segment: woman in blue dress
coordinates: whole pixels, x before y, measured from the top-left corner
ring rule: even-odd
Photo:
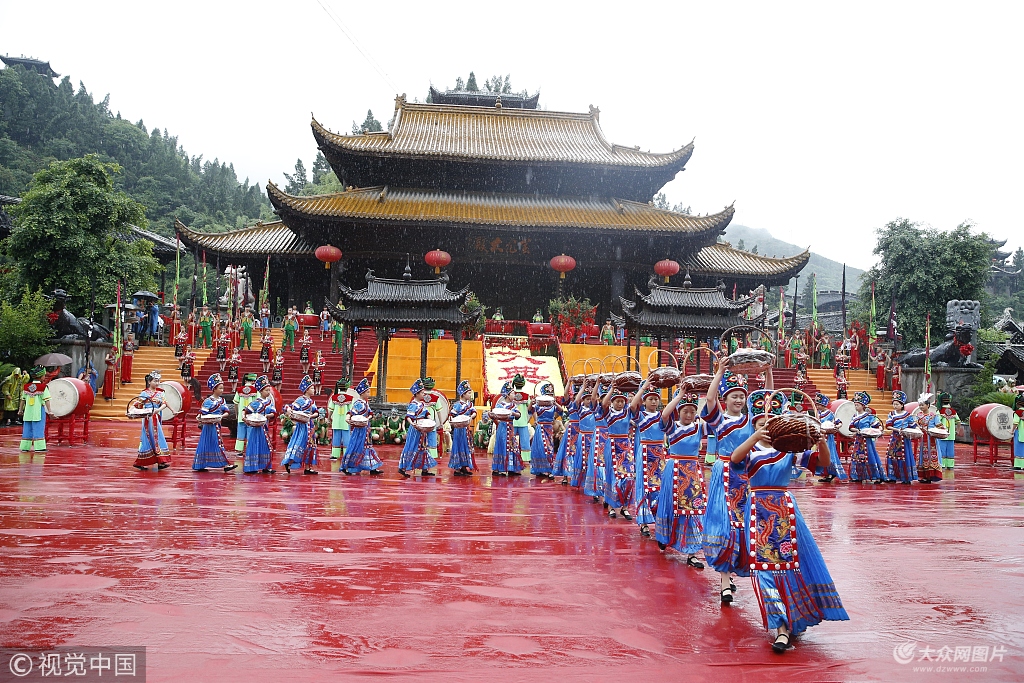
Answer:
[[[698,394],[685,392],[680,388],[662,412],[662,426],[666,431],[668,446],[666,462],[662,475],[660,494],[656,516],[656,540],[661,551],[669,547],[686,556],[686,564],[697,569],[704,569],[704,564],[696,559],[696,555],[703,547],[703,518],[706,508],[706,498],[703,463],[699,460],[702,434],[701,424],[697,418]]]
[[[603,502],[605,473],[604,462],[605,445],[607,441],[607,424],[600,412],[600,382],[596,382],[590,395],[589,408],[594,426],[593,434],[587,451],[586,460],[582,482],[585,495],[589,495],[594,503]],[[581,419],[581,431],[583,431],[583,423]],[[606,389],[610,393],[610,386]]]
[[[382,461],[372,443],[370,432],[370,424],[373,414],[368,401],[370,393],[370,380],[364,377],[356,386],[355,390],[359,397],[352,402],[345,417],[349,425],[348,445],[346,449],[341,469],[347,474],[356,475],[363,471],[375,476],[383,474]]]
[[[492,410],[491,416],[494,420],[495,430],[494,450],[492,460],[492,476],[520,476],[523,466],[519,444],[514,425],[514,420],[520,417],[521,413],[509,396],[512,390],[511,384],[507,382],[501,387],[501,394],[493,408],[511,411],[512,419],[496,419]]]
[[[604,499],[609,511],[609,518],[613,519],[621,515],[626,520],[632,520],[628,507],[633,499],[635,484],[635,474],[633,452],[630,436],[631,423],[626,405],[627,396],[621,392],[613,389],[605,394],[599,409],[599,414],[607,425],[608,440],[605,455],[605,476]]]
[[[798,454],[780,452],[772,448],[765,430],[766,412],[779,416],[785,406],[774,398],[769,409],[763,399],[752,411],[757,429],[732,452],[731,461],[747,470],[751,498],[745,515],[744,531],[749,543],[749,556],[744,558],[748,565],[765,627],[777,635],[771,647],[781,654],[791,647],[794,636],[823,621],[840,621],[849,619],[819,550],[794,499],[788,491],[793,465],[808,467],[812,452],[808,451]],[[823,438],[818,444],[819,454],[828,448]]]
[[[635,518],[642,536],[650,538],[651,534],[649,526],[655,523],[661,482],[661,477],[665,455],[665,436],[661,421],[660,390],[654,387],[645,379],[630,402],[630,418],[634,428],[634,445],[633,452],[636,475],[636,485],[634,490]]]
[[[553,387],[550,382],[546,382],[540,386],[540,397],[532,401],[529,409],[535,420],[535,428],[531,446],[531,459],[530,466],[532,474],[539,479],[545,479],[554,480],[553,470],[556,455],[553,438],[553,429],[555,417],[562,414],[562,408],[554,402]]]
[[[269,441],[269,421],[277,412],[271,386],[267,375],[257,377],[253,385],[258,394],[256,398],[250,401],[244,409],[244,417],[250,417],[256,415],[261,415],[266,419],[260,424],[249,424],[248,428],[244,454],[243,469],[243,474],[261,473],[272,474],[276,471],[272,469],[272,452]]]
[[[819,461],[819,465],[825,476],[818,480],[822,483],[828,483],[837,478],[841,481],[847,481],[848,477],[839,456],[834,433],[825,435],[830,460],[826,463]],[[818,415],[821,422],[832,422],[837,430],[841,426],[841,422],[830,409],[831,402],[827,395],[820,392],[815,394],[815,402],[818,408]]]
[[[284,457],[281,463],[287,473],[291,472],[291,467],[302,467],[304,475],[313,475],[318,474],[315,468],[317,464],[317,445],[315,431],[312,427],[312,421],[319,410],[313,400],[314,386],[311,378],[305,374],[300,381],[298,389],[301,395],[285,408],[285,414],[294,421],[294,429],[290,437]]]
[[[233,470],[238,465],[229,464],[224,451],[224,447],[221,435],[221,421],[211,422],[201,422],[201,431],[194,458],[192,469],[203,473],[210,468],[222,468],[226,472]],[[212,393],[204,401],[200,410],[199,416],[222,416],[229,412],[226,402],[222,397],[224,386],[220,373],[214,373],[209,378],[207,384]]]
[[[152,409],[152,413],[142,418],[140,441],[137,458],[133,466],[140,470],[147,470],[150,465],[156,464],[159,471],[170,466],[170,454],[162,428],[162,422],[161,411],[165,404],[164,391],[157,386],[161,380],[161,374],[155,370],[145,377],[146,387],[137,398],[132,401],[133,406],[144,409]]]
[[[474,466],[472,446],[470,444],[468,436],[468,426],[456,426],[452,422],[451,435],[451,447],[449,458],[448,467],[453,470],[453,476],[471,476]],[[457,387],[456,392],[458,399],[451,407],[449,415],[449,420],[456,417],[468,418],[471,420],[476,417],[477,412],[474,406],[474,393],[468,381],[462,380]]]
[[[904,391],[893,391],[892,398],[893,410],[888,414],[885,424],[886,428],[892,430],[887,451],[887,473],[890,479],[908,485],[916,478],[916,466],[914,462],[914,451],[911,439],[904,436],[902,430],[917,427],[917,420],[905,408],[907,397]]]
[[[434,430],[422,430],[416,427],[417,421],[430,418],[430,410],[427,405],[427,391],[422,379],[417,379],[410,388],[412,399],[408,406],[405,418],[407,430],[405,438],[405,442],[399,463],[398,472],[404,478],[410,478],[409,471],[421,470],[421,476],[435,476],[430,470],[438,463],[430,454],[429,432]]]
[[[855,436],[851,458],[850,471],[850,479],[854,482],[873,481],[880,484],[885,482],[885,473],[875,446],[875,436],[862,435],[861,430],[868,429],[881,429],[882,425],[876,416],[866,408],[872,399],[868,393],[861,391],[854,394],[854,404],[857,411],[850,423],[850,430]]]
[[[588,476],[588,468],[592,461],[596,432],[596,421],[594,393],[587,390],[585,381],[576,397],[577,410],[579,419],[578,428],[579,434],[576,451],[572,463],[572,474],[570,478],[570,486],[577,487],[581,486]]]
[[[580,389],[578,385],[571,380],[566,388],[564,399],[565,403],[564,414],[568,421],[563,434],[552,470],[554,477],[562,476],[561,485],[568,485],[573,473],[572,465],[575,459],[579,444],[579,407],[574,399],[574,391]]]
[[[746,382],[742,377],[725,370],[724,364],[720,363],[707,394],[703,417],[709,429],[715,434],[718,457],[713,467],[707,490],[707,504],[704,521],[704,538],[703,547],[705,562],[719,572],[721,581],[720,598],[723,605],[733,602],[736,587],[731,575],[748,576],[746,561],[746,540],[742,531],[748,496],[746,470],[731,463],[732,452],[754,431],[749,416],[742,411],[748,404]],[[766,391],[774,390],[773,372],[769,367],[766,372]]]

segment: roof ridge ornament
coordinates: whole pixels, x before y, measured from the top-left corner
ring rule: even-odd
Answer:
[[[402,277],[403,280],[407,281],[411,280],[412,276],[410,254],[406,253],[407,261]]]
[[[690,289],[692,285],[692,282],[690,274],[689,268],[688,266],[684,277],[683,288],[686,289]]]
[[[498,94],[495,101],[495,109],[500,110],[502,109],[501,95],[499,94]]]
[[[600,114],[600,107],[592,105],[588,105],[591,117],[599,122]]]
[[[378,196],[378,202],[383,203],[387,196],[389,190],[389,186],[385,185],[380,192]]]

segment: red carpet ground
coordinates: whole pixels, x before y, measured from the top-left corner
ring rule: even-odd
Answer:
[[[634,523],[608,520],[600,507],[578,492],[532,479],[490,479],[486,465],[478,476],[401,480],[396,475],[397,449],[385,449],[386,477],[375,479],[324,472],[317,476],[192,473],[190,453],[177,454],[171,470],[139,473],[130,467],[138,434],[132,425],[93,423],[91,445],[52,447],[45,457],[18,455],[19,430],[0,429],[0,647],[144,645],[148,648],[148,681],[341,681],[400,675],[407,680],[482,681],[1020,681],[1024,677],[1024,480],[1005,465],[973,465],[959,448],[956,475],[935,486],[825,485],[800,481],[793,488],[852,620],[814,626],[785,656],[772,655],[749,580],[740,580],[736,604],[720,607],[715,573],[696,571],[660,553],[654,541],[641,541]]]

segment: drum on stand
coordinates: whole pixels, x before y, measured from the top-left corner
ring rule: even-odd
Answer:
[[[990,403],[979,406],[972,411],[969,418],[970,427],[976,441],[1010,441],[1013,437],[1013,411],[1006,405],[995,403]]]
[[[163,396],[165,404],[160,413],[162,421],[170,421],[176,416],[181,413],[186,413],[191,409],[192,403],[192,392],[181,383],[173,380],[161,381],[157,386],[163,390]]]
[[[837,421],[842,423],[838,429],[839,433],[844,436],[849,438],[853,438],[853,434],[850,430],[850,424],[856,414],[856,408],[852,401],[845,399],[837,399],[832,401],[829,408],[835,416]]]
[[[53,417],[58,418],[69,416],[87,416],[93,404],[95,396],[90,384],[76,378],[66,378],[53,379],[47,385],[50,392],[50,412]]]

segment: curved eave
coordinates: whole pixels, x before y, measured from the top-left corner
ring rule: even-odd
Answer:
[[[267,184],[268,197],[280,216],[314,221],[373,222],[396,225],[435,225],[442,226],[463,225],[554,230],[571,228],[615,232],[624,231],[699,237],[716,236],[724,232],[736,211],[732,205],[713,215],[695,216],[658,209],[648,204],[624,200],[598,200],[475,193],[452,193],[382,188],[365,188],[327,195],[295,196],[284,193],[272,181]]]
[[[335,134],[312,117],[311,122],[312,132],[319,148],[327,152],[377,158],[422,159],[468,163],[524,163],[534,165],[566,165],[610,169],[636,169],[681,171],[692,155],[694,148],[693,141],[673,151],[662,153],[641,152],[638,148],[611,143],[606,140],[595,116],[518,108],[503,111],[502,116],[533,116],[577,122],[588,116],[595,145],[599,144],[609,155],[622,157],[622,160],[609,159],[601,160],[572,157],[563,151],[573,146],[572,140],[558,140],[551,147],[562,152],[562,156],[543,157],[526,153],[480,153],[433,150],[429,148],[413,149],[395,149],[394,140],[400,135],[403,122],[402,110],[396,112],[394,130],[352,135]],[[461,112],[495,115],[496,109],[455,105],[435,105],[439,107],[456,108]],[[454,131],[449,137],[457,135]]]
[[[183,243],[193,248],[224,256],[248,258],[264,257],[268,254],[287,257],[314,257],[316,248],[297,235],[281,221],[274,221],[267,223],[258,223],[254,226],[220,233],[205,233],[192,230],[176,219],[175,228],[180,235]]]
[[[718,243],[705,247],[687,261],[686,265],[693,274],[721,275],[751,279],[770,279],[774,281],[786,281],[800,272],[808,263],[810,256],[809,248],[803,252],[794,256],[780,259],[753,254]]]

